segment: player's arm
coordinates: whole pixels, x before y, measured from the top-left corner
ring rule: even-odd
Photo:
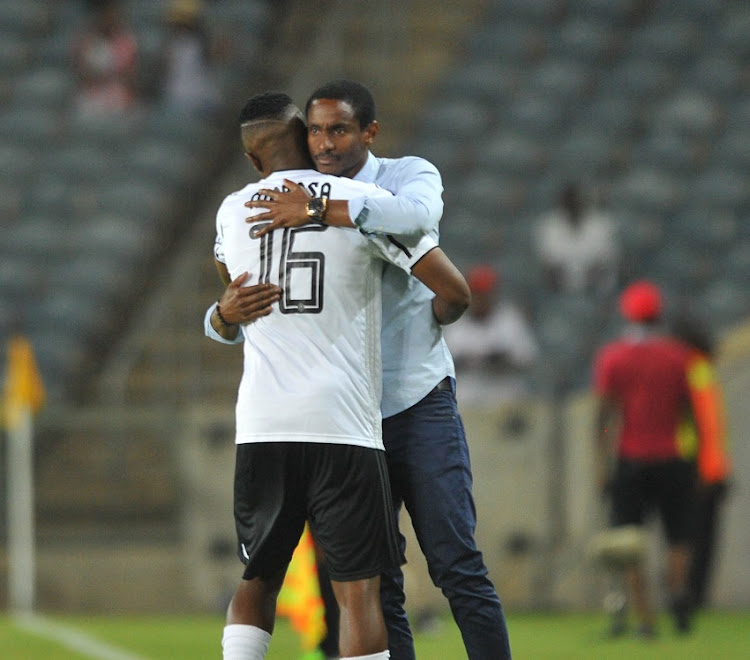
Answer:
[[[271,313],[273,304],[280,299],[281,290],[278,286],[268,283],[244,286],[249,275],[246,271],[232,281],[225,264],[218,260],[214,260],[222,281],[227,285],[220,299],[207,310],[204,321],[204,331],[208,337],[222,343],[241,343],[240,325],[252,322]]]
[[[358,228],[365,233],[390,234],[409,236],[428,233],[436,229],[443,212],[442,192],[443,188],[441,177],[436,167],[422,158],[409,158],[400,162],[393,178],[397,183],[390,191],[394,196],[364,196],[346,200],[328,200],[326,210],[322,220],[327,225],[339,227]],[[289,180],[284,180],[289,192],[266,190],[258,191],[265,198],[261,201],[247,201],[244,206],[251,209],[265,209],[260,214],[247,218],[247,222],[272,221],[257,232],[259,237],[276,228],[301,226],[311,221],[307,213],[307,206],[310,196],[303,187]]]
[[[348,201],[348,214],[355,226],[365,233],[382,233],[409,236],[429,233],[436,230],[443,213],[443,187],[441,175],[433,164],[422,158],[413,157],[402,159],[390,167],[398,168],[390,175],[394,185],[381,181],[377,183],[394,194],[389,197],[364,197],[354,198]]]
[[[464,277],[443,251],[439,247],[435,247],[424,255],[411,269],[412,274],[416,277],[435,293],[432,304],[434,316],[441,325],[448,325],[459,319],[467,309],[471,301],[471,295],[469,287]]]

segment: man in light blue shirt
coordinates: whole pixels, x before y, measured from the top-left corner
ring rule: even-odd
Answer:
[[[409,512],[432,579],[448,599],[470,660],[503,660],[511,657],[508,633],[502,607],[474,539],[476,521],[468,447],[456,403],[454,364],[431,308],[432,292],[419,282],[387,265],[383,273],[382,361],[383,365],[383,434],[394,506],[398,514],[403,503]],[[365,233],[407,234],[425,231],[438,240],[438,224],[443,211],[441,178],[437,169],[423,158],[411,157],[392,159],[375,157],[368,149],[378,133],[373,97],[363,85],[350,81],[334,81],[317,89],[307,103],[308,145],[318,171],[375,183],[395,194],[389,199],[330,200],[322,221],[329,225],[357,227]],[[413,639],[404,608],[403,574],[399,569],[381,577],[381,594],[392,660],[414,660]],[[259,233],[282,227],[299,226],[309,222],[306,211],[308,192],[288,180],[289,193],[272,192],[272,199],[246,203],[247,207],[269,209],[252,220],[270,222]],[[219,302],[223,322],[243,324],[271,311],[270,301],[262,298],[264,292],[232,283]],[[217,314],[214,306],[206,313],[206,334],[216,339]]]

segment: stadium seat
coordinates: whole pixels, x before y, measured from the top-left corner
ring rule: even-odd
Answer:
[[[157,246],[158,231],[147,223],[139,224],[132,219],[119,215],[116,208],[105,212],[93,213],[87,217],[78,220],[71,232],[73,242],[81,247],[81,251],[109,257],[116,263],[118,268],[123,268],[133,273],[145,259]]]
[[[50,178],[56,175],[64,182],[74,185],[89,182],[101,183],[121,176],[123,162],[122,153],[117,151],[106,151],[98,145],[67,141],[45,155],[39,166],[39,171],[50,174]]]
[[[745,287],[731,280],[725,279],[720,279],[709,285],[699,298],[698,305],[703,315],[708,321],[715,332],[720,333],[732,324],[747,320],[750,316],[750,298]]]
[[[654,98],[658,98],[676,87],[676,76],[674,70],[668,64],[651,59],[641,52],[621,59],[607,74],[602,81],[602,90],[606,93],[628,98],[633,102],[639,98],[645,98],[647,102]]]
[[[724,164],[717,164],[705,170],[695,177],[690,187],[692,200],[697,204],[704,204],[719,208],[729,209],[743,206],[750,203],[750,182],[745,171],[741,169],[730,169]]]
[[[724,167],[728,169],[740,171],[750,167],[750,135],[744,126],[740,128],[733,124],[726,128],[721,137],[712,144],[709,156],[710,165],[714,167]]]
[[[477,146],[476,155],[477,163],[484,171],[513,175],[528,175],[538,170],[545,160],[545,150],[541,141],[512,130],[503,129],[486,136],[485,140]]]
[[[680,16],[663,16],[656,20],[648,21],[635,29],[628,42],[626,48],[628,53],[649,59],[667,63],[673,66],[683,64],[700,44],[700,31],[698,26],[688,18],[684,18]]]
[[[435,103],[430,114],[425,120],[425,129],[434,131],[445,137],[452,138],[462,138],[482,132],[488,125],[490,117],[483,105],[470,98],[452,98]]]
[[[51,148],[62,133],[64,118],[56,109],[37,107],[29,107],[24,103],[12,104],[5,108],[0,126],[0,136],[4,142],[19,143],[35,148],[42,147],[46,149]]]
[[[44,263],[45,268],[49,268],[54,264],[71,256],[81,245],[75,242],[71,237],[71,226],[68,218],[61,214],[54,215],[50,214],[38,215],[24,214],[23,220],[10,226],[4,227],[0,241],[0,249],[7,251],[9,255],[14,255],[25,258],[34,263]],[[54,251],[50,250],[50,244],[54,244]]]
[[[574,98],[579,99],[587,93],[587,88],[593,80],[590,69],[587,65],[570,58],[547,58],[531,70],[523,82],[522,89],[537,93],[543,93],[553,100],[557,98],[570,99]]]
[[[508,19],[518,20],[529,23],[539,24],[554,23],[562,14],[566,3],[561,0],[490,0],[488,7],[491,19],[501,22]]]
[[[694,135],[712,135],[717,128],[721,119],[721,112],[719,104],[708,96],[695,89],[688,88],[653,106],[649,114],[650,125],[656,130],[667,130],[681,132]]]
[[[470,59],[479,60],[491,60],[496,63],[505,62],[512,62],[517,68],[522,63],[530,59],[534,51],[534,47],[540,40],[539,31],[532,26],[525,22],[508,20],[498,23],[492,21],[472,33],[467,43],[468,54]]]
[[[530,93],[523,92],[515,95],[505,110],[499,112],[501,116],[501,125],[508,130],[517,130],[525,135],[548,138],[559,132],[569,106],[562,98],[550,98],[544,92]]]
[[[743,66],[741,58],[735,53],[718,49],[704,58],[700,58],[688,69],[687,74],[690,86],[712,98],[725,99],[730,99],[735,96],[742,97],[741,85]]]
[[[566,132],[554,146],[551,150],[553,163],[557,170],[563,171],[567,166],[575,169],[578,177],[589,177],[605,170],[610,160],[611,147],[607,133],[597,129],[591,129],[580,123],[576,128]]]
[[[707,149],[702,149],[700,140],[685,135],[678,131],[660,130],[656,129],[635,145],[632,155],[633,160],[639,164],[657,169],[670,170],[677,173],[695,173],[702,165],[701,160],[705,155]]]
[[[746,38],[750,31],[750,12],[744,3],[725,3],[724,10],[720,18],[720,23],[714,35],[717,42],[727,50],[745,62],[750,54],[750,41]]]
[[[487,105],[494,111],[500,111],[503,104],[507,103],[514,94],[518,86],[519,78],[519,68],[498,60],[487,58],[478,58],[468,62],[457,70],[449,73],[446,80],[440,85],[438,99],[462,99],[467,98]],[[425,120],[429,119],[431,113],[426,113]]]
[[[25,70],[32,58],[31,43],[20,35],[4,29],[0,34],[0,69],[4,75],[15,74]]]
[[[14,33],[26,38],[33,36],[48,27],[51,17],[49,4],[38,2],[20,2],[12,0],[1,0],[0,5],[0,25],[5,33]]]
[[[19,79],[13,89],[13,99],[16,104],[20,103],[27,104],[33,107],[38,106],[54,108],[67,105],[73,89],[73,76],[65,67],[43,67]]]
[[[175,144],[157,138],[145,137],[130,145],[125,154],[128,169],[134,171],[137,177],[154,181],[159,181],[170,187],[190,181],[201,162],[196,156],[189,144]]]
[[[133,180],[120,180],[108,182],[94,190],[94,200],[95,208],[99,211],[110,213],[116,213],[130,220],[137,228],[142,223],[148,223],[161,229],[166,219],[164,210],[169,202],[167,193],[158,182],[141,179]]]
[[[578,0],[568,3],[566,9],[567,15],[580,17],[585,20],[595,18],[601,21],[606,21],[611,24],[619,27],[626,23],[631,15],[634,8],[632,0]]]
[[[614,37],[611,26],[600,20],[595,20],[590,17],[577,16],[569,18],[555,31],[548,32],[548,38],[546,42],[546,51],[548,55],[559,57],[567,57],[582,62],[588,62],[595,65],[606,62],[614,43]]]
[[[36,165],[37,161],[36,153],[19,142],[13,143],[2,141],[0,144],[0,180],[7,183],[19,184],[27,182]]]
[[[684,236],[686,240],[696,245],[705,246],[706,249],[713,250],[717,261],[723,259],[726,251],[739,237],[739,223],[735,213],[729,210],[704,205],[690,204],[684,208],[670,221],[669,230],[672,235],[679,236]]]

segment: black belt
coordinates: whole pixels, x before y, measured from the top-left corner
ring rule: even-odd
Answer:
[[[437,384],[429,394],[433,394],[439,391],[452,391],[451,378],[447,376]]]

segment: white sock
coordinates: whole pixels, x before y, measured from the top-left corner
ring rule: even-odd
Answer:
[[[271,635],[267,632],[255,626],[238,624],[225,625],[222,639],[223,655],[223,660],[264,660],[270,643]]]
[[[343,657],[339,660],[389,660],[390,656],[389,650],[385,650],[378,653],[361,656]]]

